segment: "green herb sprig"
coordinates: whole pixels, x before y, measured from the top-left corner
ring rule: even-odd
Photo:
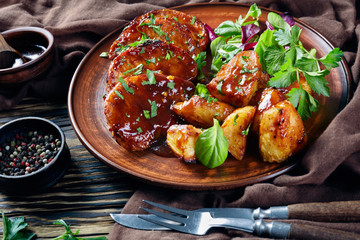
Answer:
[[[212,41],[210,47],[213,58],[211,66],[211,70],[216,74],[221,68],[221,66],[229,62],[235,55],[241,51],[242,40],[241,33],[241,27],[250,24],[254,24],[259,26],[259,18],[261,14],[261,9],[257,7],[255,2],[250,8],[247,14],[244,18],[240,15],[238,19],[234,22],[229,20],[230,21],[225,21],[218,26],[214,31],[219,37]]]
[[[286,88],[296,81],[299,83],[299,88],[292,88],[287,96],[298,112],[300,116],[304,121],[310,117],[312,113],[317,111],[320,103],[309,93],[303,88],[300,82],[301,75],[304,76],[306,81],[313,91],[319,95],[330,96],[330,91],[327,80],[324,78],[330,73],[329,69],[337,67],[339,62],[343,56],[343,52],[340,49],[336,48],[331,51],[325,56],[321,58],[316,58],[316,50],[312,49],[309,51],[303,47],[303,45],[299,38],[302,29],[295,25],[291,27],[278,14],[271,12],[268,16],[268,20],[275,30],[267,30],[260,36],[259,41],[255,49],[259,56],[264,70],[269,73],[271,77],[268,86],[279,88]],[[320,63],[325,67],[323,70],[320,66]]]
[[[60,219],[54,222],[55,225],[61,225],[65,227],[66,232],[63,234],[53,239],[54,240],[61,240],[59,239],[68,240],[106,240],[108,239],[104,236],[97,237],[85,238],[78,237],[75,235],[78,235],[80,230],[77,230],[74,234],[70,228],[70,225],[66,224],[66,223],[64,220]]]
[[[24,216],[11,219],[5,216],[4,212],[2,210],[3,228],[3,240],[20,240],[18,239],[25,240],[29,240],[31,239],[36,235],[30,231],[26,229],[28,224],[25,222],[25,218],[23,217]]]

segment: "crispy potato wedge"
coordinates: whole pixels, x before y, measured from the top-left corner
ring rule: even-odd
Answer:
[[[223,122],[227,116],[233,112],[236,109],[230,105],[226,103],[220,102],[219,101],[213,102],[214,101],[209,102],[205,99],[197,95],[193,95],[191,99],[184,102],[180,102],[176,103],[172,106],[172,110],[178,115],[182,117],[185,121],[196,126],[196,127],[207,128],[211,127],[213,124],[213,118],[217,119],[219,122]]]
[[[258,55],[255,51],[243,51],[239,53],[226,64],[222,66],[220,70],[207,86],[208,89],[211,94],[212,95],[221,101],[228,103],[236,107],[242,107],[247,106],[254,94],[258,88],[258,80],[261,76],[262,72],[262,67]]]
[[[247,143],[247,138],[249,125],[252,123],[255,113],[257,107],[251,106],[247,106],[245,107],[237,109],[227,117],[221,127],[222,127],[225,136],[228,141],[229,145],[229,149],[228,150],[231,154],[234,157],[238,160],[242,160],[245,154],[246,147]]]
[[[105,100],[104,112],[110,131],[117,142],[125,148],[131,151],[135,151],[147,149],[153,143],[162,136],[165,136],[168,128],[172,125],[178,123],[178,116],[172,112],[170,108],[173,103],[180,101],[184,101],[190,98],[194,90],[194,83],[177,77],[171,76],[171,77],[155,73],[156,84],[142,84],[149,80],[146,74],[132,76],[124,79],[124,86],[121,81],[114,87]],[[170,88],[166,85],[170,82],[174,83],[174,87]]]
[[[171,126],[168,130],[166,139],[167,143],[170,147],[177,157],[187,162],[196,162],[195,148],[195,144],[199,136],[202,132],[201,129],[197,128],[192,125],[176,125]]]
[[[273,88],[267,88],[262,91],[261,97],[257,105],[257,109],[255,114],[253,123],[251,126],[251,131],[258,134],[260,122],[262,117],[262,114],[267,110],[278,103],[282,101],[286,100],[286,96],[279,91]]]
[[[162,74],[167,75],[177,76],[186,80],[193,80],[197,75],[197,64],[186,51],[172,44],[168,44],[161,41],[146,41],[145,43],[129,49],[119,54],[112,62],[109,68],[108,73],[107,91],[109,92],[118,82],[119,77],[125,78],[131,76],[146,73],[146,69],[161,71]]]
[[[118,38],[114,41],[109,51],[109,58],[112,59],[119,53],[121,48],[126,46],[137,41],[140,41],[144,33],[149,39],[154,39],[164,41],[168,43],[172,43],[182,49],[187,51],[192,57],[197,55],[201,51],[193,37],[193,36],[189,29],[175,20],[163,17],[158,17],[153,24],[150,23],[150,19],[146,18],[141,21],[136,22],[132,22],[127,28],[125,28]]]
[[[307,141],[307,137],[304,125],[294,106],[287,99],[275,105],[263,113],[259,129],[259,145],[260,153],[264,161],[269,162],[275,162],[280,163],[292,156],[304,147]]]

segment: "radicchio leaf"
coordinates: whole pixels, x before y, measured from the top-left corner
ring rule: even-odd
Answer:
[[[217,38],[217,36],[212,28],[207,24],[205,24],[205,27],[208,32],[210,41],[212,42],[213,40]]]
[[[295,23],[295,22],[292,15],[289,13],[286,12],[280,15],[285,22],[287,22],[290,26],[291,28]]]
[[[260,28],[254,24],[247,24],[249,25],[241,26],[241,29],[242,43],[245,43],[255,35],[260,32]]]
[[[248,43],[242,44],[240,47],[241,50],[244,51],[249,50],[253,50],[256,45],[258,42],[250,42]]]

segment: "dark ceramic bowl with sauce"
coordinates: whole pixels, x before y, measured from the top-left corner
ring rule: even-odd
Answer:
[[[54,51],[54,38],[52,34],[45,29],[37,27],[21,27],[9,30],[1,33],[9,45],[23,55],[27,62],[23,62],[20,58],[16,60],[12,67],[3,69],[0,69],[0,85],[7,86],[16,85],[37,77],[48,69],[52,63]]]
[[[51,121],[43,118],[35,117],[24,117],[9,122],[0,127],[0,191],[10,195],[29,195],[38,193],[44,191],[58,182],[65,174],[68,168],[71,158],[69,149],[66,143],[65,136],[61,128]],[[33,153],[29,154],[29,148]]]

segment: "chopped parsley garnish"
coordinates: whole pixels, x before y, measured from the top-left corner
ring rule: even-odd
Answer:
[[[156,61],[156,58],[155,57],[147,60],[145,60],[147,66],[148,65],[151,63],[154,63],[155,65]]]
[[[162,30],[160,25],[155,25],[155,18],[153,14],[151,14],[150,19],[151,20],[147,23],[142,23],[138,26],[143,26],[145,25],[151,28],[157,35],[161,36],[165,36],[166,40],[168,40],[169,42],[170,39],[164,31]],[[140,32],[139,30],[137,29],[139,32]],[[145,33],[143,33],[141,32],[143,34]]]
[[[138,133],[142,133],[143,131],[141,127],[138,127],[137,130]]]
[[[223,90],[222,92],[222,87],[224,82],[225,81],[222,80],[218,81],[217,87],[216,87],[218,92],[223,95],[224,95]]]
[[[212,97],[206,86],[206,85],[200,83],[199,82],[196,86],[195,90],[194,95],[197,95],[207,100],[208,103],[215,102],[219,100],[215,98],[213,97]]]
[[[115,90],[114,91],[118,97],[120,97],[123,101],[124,99],[124,97],[119,91]]]
[[[235,126],[237,124],[237,120],[239,116],[238,117],[238,113],[237,113],[234,118],[233,122],[233,126]]]
[[[143,110],[144,116],[146,119],[150,119],[150,111],[148,110]]]
[[[166,51],[166,55],[165,59],[168,60],[172,58],[173,56],[173,52],[169,50]]]
[[[151,106],[150,118],[152,118],[156,116],[157,116],[157,105],[155,101],[148,100],[148,101]]]
[[[168,81],[167,86],[169,89],[173,89],[175,86],[175,82],[169,82]]]
[[[123,73],[123,74],[127,74],[131,72],[134,72],[133,75],[138,75],[142,73],[143,69],[143,64],[140,64],[134,68],[128,70]]]
[[[194,25],[195,21],[196,21],[196,17],[194,16],[193,16],[191,21],[190,24],[193,25]]]
[[[125,80],[121,77],[119,77],[118,81],[120,82],[123,87],[125,91],[129,92],[130,94],[134,94],[134,90],[128,86]]]
[[[148,81],[144,81],[143,80],[142,85],[152,85],[157,83],[155,77],[154,72],[148,69],[147,68],[146,76],[147,74]]]
[[[247,135],[248,135],[250,129],[251,123],[250,123],[247,128],[248,129],[243,130],[242,133],[242,134],[246,136]]]
[[[107,52],[102,52],[99,56],[104,58],[108,58],[109,57],[109,53]]]

